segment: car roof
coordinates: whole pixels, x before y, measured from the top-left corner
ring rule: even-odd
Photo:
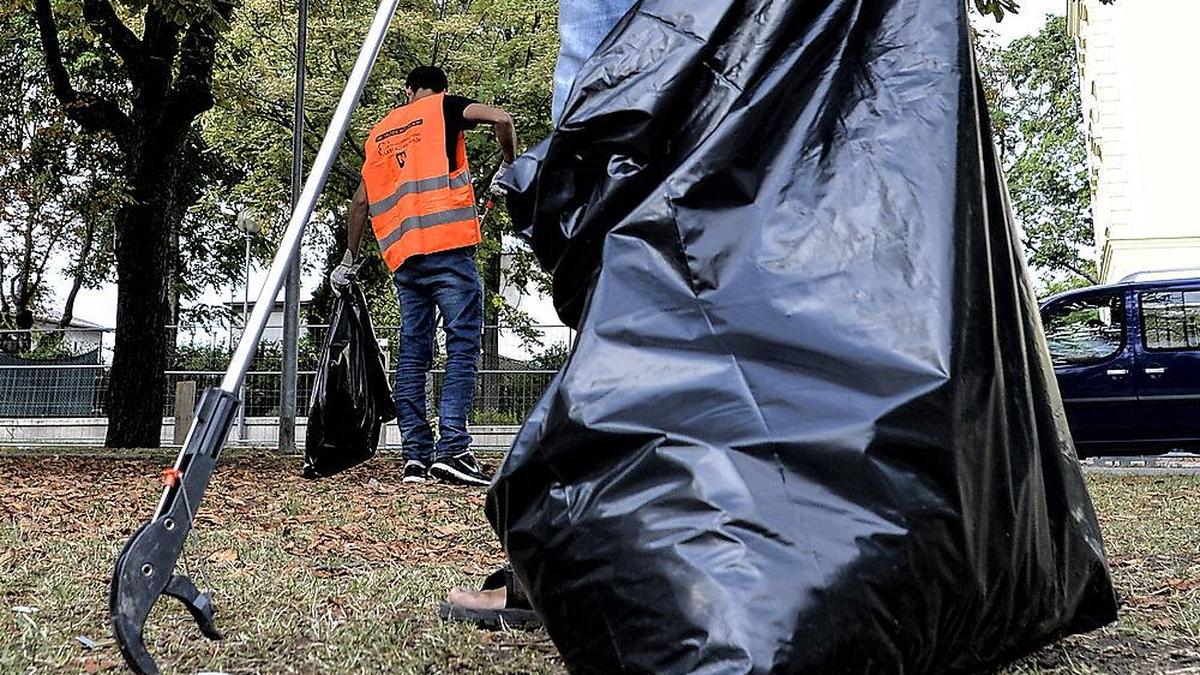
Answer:
[[[1059,293],[1046,298],[1040,302],[1040,306],[1044,308],[1051,303],[1077,296],[1083,296],[1115,290],[1125,291],[1132,290],[1136,291],[1151,290],[1181,286],[1200,286],[1200,277],[1192,276],[1178,278],[1120,282],[1110,284],[1090,286]]]

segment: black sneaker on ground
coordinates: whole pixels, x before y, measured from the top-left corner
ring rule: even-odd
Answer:
[[[491,485],[491,478],[484,474],[475,457],[469,450],[451,457],[436,460],[429,469],[430,474],[437,478],[449,482],[465,485],[486,487]]]
[[[426,464],[417,460],[408,460],[405,464],[404,469],[402,483],[422,483],[426,482],[427,476],[429,470]]]

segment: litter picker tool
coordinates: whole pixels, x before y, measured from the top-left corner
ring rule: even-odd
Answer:
[[[241,388],[289,264],[301,244],[303,233],[328,175],[399,0],[381,0],[281,242],[243,334],[219,388],[210,388],[203,393],[197,414],[173,468],[164,471],[164,490],[155,515],[132,535],[118,557],[110,587],[110,623],[121,653],[132,670],[147,675],[159,674],[159,668],[144,644],[143,633],[148,615],[160,596],[167,595],[181,600],[208,639],[221,639],[214,623],[214,609],[211,591],[200,591],[187,575],[174,572],[194,519],[239,406]]]
[[[485,204],[479,219],[481,229],[486,222],[495,205],[493,197],[489,196],[486,200]]]

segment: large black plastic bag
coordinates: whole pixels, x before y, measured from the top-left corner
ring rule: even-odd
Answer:
[[[380,349],[370,320],[366,300],[356,283],[350,285],[336,299],[312,394],[307,425],[303,477],[310,478],[329,476],[366,461],[374,456],[383,424],[396,417]]]
[[[791,0],[643,0],[583,67],[559,130],[514,169],[510,206],[553,278],[556,305],[580,336],[569,360],[525,424],[489,495],[489,516],[569,669],[578,672],[962,672],[991,667],[1064,635],[1112,622],[1117,608],[1099,530],[1073,451],[989,131],[962,0]]]

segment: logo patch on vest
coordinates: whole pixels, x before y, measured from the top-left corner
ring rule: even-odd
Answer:
[[[377,154],[381,156],[400,153],[410,146],[421,141],[423,135],[418,131],[424,123],[423,118],[417,118],[405,125],[379,134],[374,138]],[[400,167],[404,166],[405,161],[400,159]]]
[[[387,131],[379,135],[375,138],[375,142],[379,143],[389,138],[406,133],[408,131],[413,128],[424,124],[423,118],[418,118],[401,127]]]

